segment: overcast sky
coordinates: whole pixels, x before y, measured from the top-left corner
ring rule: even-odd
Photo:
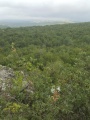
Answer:
[[[25,20],[30,19],[64,19],[74,21],[90,21],[90,0],[0,0],[0,20],[5,19],[27,19]]]

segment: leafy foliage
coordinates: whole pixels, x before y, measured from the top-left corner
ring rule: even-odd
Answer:
[[[16,73],[16,77],[11,81],[13,86],[11,90],[7,89],[11,97],[4,96],[0,95],[0,119],[11,120],[9,119],[18,120],[90,120],[90,23],[79,23],[77,24],[58,25],[44,26],[45,27],[39,26],[35,27],[15,28],[0,29],[0,64],[13,68]],[[24,89],[21,93],[22,88],[23,74],[16,72],[18,71],[22,71],[26,74],[25,79],[27,81],[32,81],[34,89],[31,93]],[[57,93],[56,89],[53,95],[51,90],[54,85],[55,87],[60,86],[60,91]]]

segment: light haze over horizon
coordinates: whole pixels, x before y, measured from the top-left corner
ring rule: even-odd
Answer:
[[[0,20],[31,20],[29,19],[34,20],[46,20],[50,19],[55,20],[67,20],[79,22],[86,22],[90,21],[90,0],[0,0]]]

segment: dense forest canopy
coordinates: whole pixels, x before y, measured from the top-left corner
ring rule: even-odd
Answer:
[[[25,91],[21,93],[19,92],[22,88],[21,84],[22,78],[21,74],[14,80],[13,87],[10,92],[10,95],[15,97],[15,99],[9,99],[4,96],[0,97],[0,104],[1,108],[0,113],[0,119],[10,120],[13,116],[13,120],[70,120],[90,120],[90,22],[87,23],[81,23],[69,24],[44,26],[26,27],[16,28],[12,28],[0,29],[0,64],[12,68],[15,72],[19,71],[23,71],[27,76],[27,80],[32,81],[34,86],[35,90],[33,94],[29,94]],[[56,87],[59,91],[59,93],[56,93],[56,99],[52,99],[55,97],[55,91],[53,94],[51,91],[53,86],[56,92]],[[18,86],[15,81],[17,81]],[[7,89],[8,92],[8,86]],[[14,107],[14,112],[13,110]]]

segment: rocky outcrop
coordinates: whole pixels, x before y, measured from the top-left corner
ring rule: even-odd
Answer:
[[[6,87],[7,86],[11,85],[8,83],[10,83],[10,79],[11,79],[15,76],[13,70],[12,69],[5,66],[0,65],[0,91],[5,91]]]
[[[12,79],[15,79],[18,80],[14,77],[16,77],[14,72],[13,69],[9,68],[5,66],[0,65],[0,92],[7,92],[7,89],[11,89],[15,86],[12,84]],[[24,74],[24,72],[20,71],[23,76],[22,79],[22,86],[20,92],[21,92],[25,91],[31,93],[29,92],[33,92],[33,83],[30,81],[26,81],[25,78],[26,78]]]
[[[10,68],[8,68],[5,66],[0,65],[0,79],[4,80],[12,78],[14,75],[14,73],[12,69]]]

